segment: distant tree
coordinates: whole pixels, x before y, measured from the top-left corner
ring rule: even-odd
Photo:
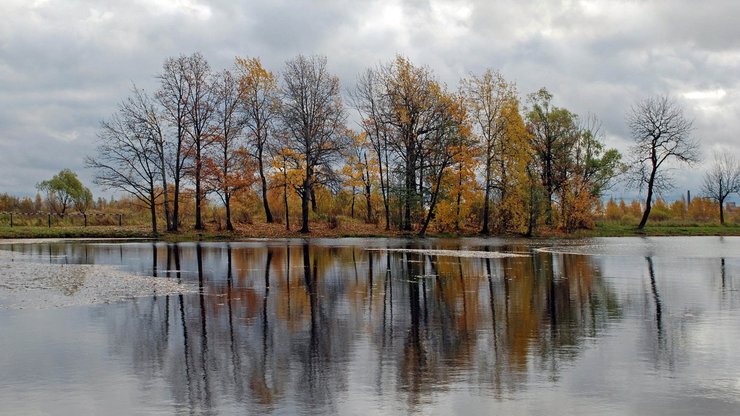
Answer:
[[[724,204],[725,200],[730,194],[740,192],[740,164],[733,154],[726,153],[714,153],[714,162],[704,176],[703,192],[710,198],[718,202],[720,213],[720,222],[724,225]]]
[[[672,187],[671,179],[664,164],[670,159],[676,160],[690,165],[699,161],[698,142],[690,136],[693,129],[692,122],[686,118],[680,106],[674,101],[666,96],[657,96],[644,99],[633,106],[627,117],[627,122],[635,143],[630,150],[630,163],[631,169],[630,182],[637,184],[640,190],[647,186],[647,198],[644,211],[638,229],[644,228],[650,214],[654,195]]]
[[[302,233],[309,233],[309,204],[314,185],[332,177],[331,166],[343,145],[344,114],[339,83],[339,79],[329,73],[326,67],[326,58],[322,56],[307,56],[300,55],[286,63],[281,90],[282,104],[280,115],[283,125],[291,137],[290,147],[300,159],[304,174],[300,189],[301,197]]]
[[[69,169],[63,169],[59,173],[49,180],[40,182],[36,185],[38,190],[46,193],[50,209],[60,215],[64,215],[69,208],[73,207],[81,213],[85,213],[92,203],[92,194],[90,190],[82,184],[75,173]]]

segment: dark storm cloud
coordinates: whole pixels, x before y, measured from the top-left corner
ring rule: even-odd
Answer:
[[[595,114],[601,119],[608,144],[626,150],[630,141],[623,117],[636,100],[651,94],[671,94],[695,120],[696,134],[702,140],[705,158],[720,147],[739,154],[740,103],[740,3],[733,1],[454,1],[335,1],[280,0],[276,1],[130,0],[100,1],[4,0],[0,10],[5,19],[0,34],[0,192],[31,193],[35,183],[66,167],[76,170],[89,184],[92,173],[82,169],[84,156],[92,152],[99,123],[113,112],[117,103],[128,94],[132,82],[151,91],[156,88],[156,76],[165,57],[201,50],[216,70],[229,66],[235,56],[260,56],[268,67],[279,69],[286,60],[299,53],[328,55],[330,69],[339,75],[346,90],[351,88],[358,73],[399,53],[431,68],[452,89],[462,76],[492,67],[517,83],[522,97],[545,85],[555,96],[555,103],[582,115]],[[698,189],[699,175],[683,174],[678,187]]]

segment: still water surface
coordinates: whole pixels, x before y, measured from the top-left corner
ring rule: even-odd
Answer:
[[[233,243],[39,243],[0,247],[30,254],[42,262],[111,264],[131,272],[174,279],[199,286],[199,293],[139,298],[117,303],[49,309],[0,310],[0,414],[361,414],[737,414],[740,402],[740,238],[620,238],[556,241],[489,239],[427,240],[368,239],[305,240],[261,240]],[[404,249],[487,251],[518,254],[517,258],[460,257]]]

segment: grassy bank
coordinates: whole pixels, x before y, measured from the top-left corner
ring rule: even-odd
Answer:
[[[239,226],[236,231],[230,232],[212,229],[201,232],[189,229],[176,233],[162,233],[154,236],[147,227],[135,226],[116,227],[112,226],[100,226],[80,227],[76,226],[42,227],[0,227],[0,239],[16,238],[155,238],[171,242],[204,240],[209,241],[225,241],[252,238],[302,238],[306,237],[321,238],[362,237],[412,237],[416,234],[402,233],[396,230],[387,231],[381,226],[357,223],[347,223],[335,228],[323,223],[318,222],[313,224],[311,233],[307,235],[302,234],[295,230],[288,231],[281,224],[259,224]],[[740,223],[722,226],[715,224],[660,224],[649,225],[643,230],[637,230],[636,225],[604,222],[597,224],[594,229],[577,231],[571,234],[552,232],[543,233],[538,237],[551,237],[555,238],[572,237],[669,236],[740,236]],[[473,229],[458,234],[442,233],[438,234],[430,233],[428,237],[463,237],[478,236]]]

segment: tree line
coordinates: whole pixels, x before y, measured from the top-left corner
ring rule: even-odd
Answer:
[[[531,236],[539,227],[556,228],[567,232],[594,225],[594,210],[603,194],[627,168],[618,150],[606,148],[600,124],[594,116],[583,117],[554,104],[554,97],[545,87],[520,99],[516,85],[492,69],[465,77],[455,91],[440,81],[431,69],[400,56],[365,70],[358,76],[354,87],[343,95],[338,77],[329,72],[326,57],[299,55],[287,61],[277,73],[266,69],[258,58],[236,58],[231,68],[215,71],[200,53],[167,58],[157,76],[159,87],[151,93],[134,86],[113,115],[101,123],[97,152],[87,158],[87,166],[96,170],[96,184],[128,193],[149,207],[153,232],[158,230],[157,218],[160,211],[170,232],[182,226],[182,201],[194,201],[194,229],[204,229],[203,208],[213,194],[224,205],[226,228],[233,231],[233,203],[257,205],[266,222],[281,221],[290,230],[291,209],[300,211],[300,232],[308,233],[311,219],[321,216],[319,200],[325,195],[328,214],[347,213],[356,217],[356,201],[362,203],[363,221],[423,236],[432,224],[440,230],[476,229],[482,233],[519,233]],[[690,137],[691,127],[673,101],[660,99],[638,103],[628,118],[635,140],[630,159],[633,182],[649,190],[644,219],[649,215],[653,194],[669,184],[662,163],[671,158],[695,163],[699,144]],[[660,130],[676,122],[680,124],[668,132]]]

